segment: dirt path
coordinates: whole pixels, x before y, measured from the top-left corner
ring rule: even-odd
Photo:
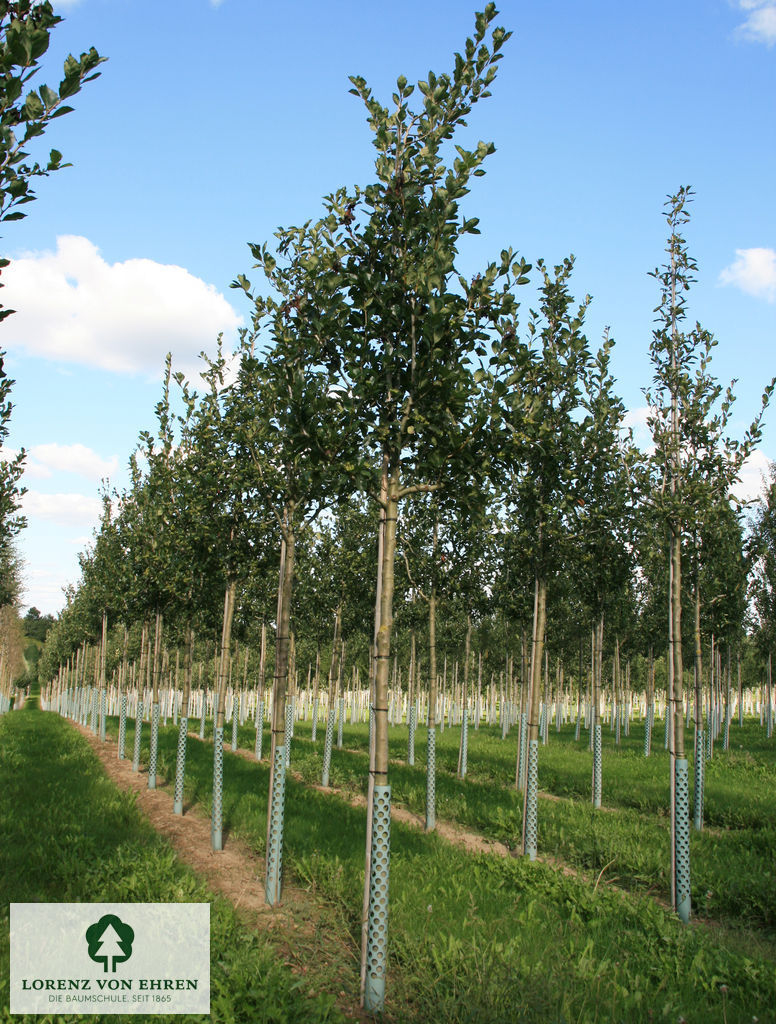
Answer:
[[[342,936],[342,927],[334,921],[329,910],[311,897],[307,891],[284,882],[282,906],[274,908],[264,902],[264,861],[239,837],[230,835],[222,851],[214,852],[211,846],[210,819],[198,804],[184,806],[184,815],[174,815],[172,809],[173,787],[159,775],[156,790],[149,790],[147,769],[133,772],[131,758],[118,761],[116,741],[108,739],[103,743],[87,729],[75,724],[76,728],[87,741],[103,765],[108,776],[119,789],[135,793],[138,806],[156,830],[171,842],[181,860],[203,877],[210,888],[230,900],[246,924],[269,935],[272,943],[285,964],[299,977],[311,974],[309,965],[315,962],[317,974],[321,967],[332,980],[331,992],[335,995],[339,1009],[351,1020],[366,1022],[374,1019],[362,1011],[352,996],[359,988],[359,951]]]

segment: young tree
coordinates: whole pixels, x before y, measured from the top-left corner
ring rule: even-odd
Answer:
[[[319,317],[342,304],[336,289],[332,294],[329,276],[310,273],[310,264],[318,261],[321,250],[320,224],[301,228],[277,232],[279,261],[265,247],[250,247],[279,299],[252,296],[250,282],[242,275],[233,284],[244,289],[255,305],[252,330],[242,337],[238,378],[227,399],[227,421],[232,448],[245,476],[245,489],[262,504],[274,521],[273,533],[279,537],[280,561],[276,623],[275,668],[272,703],[272,743],[267,835],[266,899],[272,905],[280,902],[285,803],[285,774],[289,757],[292,705],[287,704],[292,607],[297,536],[335,496],[337,468],[342,453],[340,425],[332,420],[330,388],[327,373],[306,358],[311,336],[315,343]],[[264,320],[268,321],[272,347],[263,361],[255,353]]]
[[[604,623],[626,601],[633,567],[633,514],[630,472],[636,458],[635,448],[623,436],[624,405],[614,392],[614,380],[609,371],[612,343],[607,330],[602,347],[587,369],[583,405],[587,412],[581,427],[581,477],[576,493],[577,548],[579,553],[579,589],[586,603],[594,636],[591,681],[593,758],[592,801],[594,807],[600,807],[602,792],[602,754],[600,713]]]
[[[758,647],[768,666],[767,685],[768,719],[766,725],[768,736],[772,735],[773,725],[771,716],[772,692],[772,670],[773,652],[776,645],[776,463],[770,462],[769,475],[752,517],[752,536],[750,547],[754,565],[750,585],[750,593],[753,599],[757,629],[756,636]]]
[[[682,626],[682,540],[692,533],[707,507],[709,494],[718,486],[725,496],[740,472],[744,460],[760,436],[760,422],[774,385],[772,381],[764,393],[762,409],[740,444],[722,438],[733,399],[730,387],[726,393],[717,417],[711,411],[723,391],[707,372],[714,338],[698,324],[688,332],[680,329],[687,315],[687,296],[697,270],[680,229],[689,221],[688,205],[692,200],[692,188],[683,187],[666,201],[666,218],[670,231],[666,249],[668,261],[651,274],[661,284],[661,297],[650,349],[654,370],[653,387],[645,392],[650,411],[649,423],[655,446],[652,461],[653,482],[649,499],[664,522],[668,535],[669,618],[668,622],[671,778],[671,885],[674,908],[685,923],[690,917],[690,875],[688,769],[684,739]],[[701,677],[696,633],[696,677]]]
[[[502,397],[497,422],[504,439],[499,459],[513,483],[505,497],[512,517],[517,517],[529,547],[534,589],[530,679],[525,739],[518,756],[526,759],[522,848],[525,856],[535,860],[537,850],[538,750],[541,680],[544,658],[548,584],[560,574],[568,550],[581,466],[579,414],[582,410],[584,376],[590,357],[587,340],[582,330],[589,297],[575,310],[568,285],[574,259],[568,258],[551,273],[540,260],[537,265],[542,276],[539,312],[532,311],[528,326],[529,345],[518,342],[516,324],[503,324],[493,360],[500,377],[495,393]]]
[[[476,18],[475,35],[455,59],[454,71],[419,82],[423,107],[414,112],[408,103],[415,88],[399,77],[392,111],[380,104],[361,77],[352,77],[353,92],[365,102],[377,152],[377,182],[350,195],[343,189],[327,199],[328,214],[324,227],[325,257],[313,254],[307,270],[328,280],[343,296],[326,326],[305,338],[304,361],[327,368],[337,396],[328,418],[344,432],[359,432],[362,451],[342,464],[355,486],[372,495],[380,510],[379,606],[374,701],[372,819],[366,884],[369,894],[368,924],[365,930],[364,1004],[372,1013],[383,1009],[386,971],[390,812],[387,702],[392,631],[396,522],[400,503],[411,494],[438,489],[449,467],[458,467],[449,475],[460,478],[465,461],[475,462],[471,438],[478,430],[471,413],[475,390],[470,359],[483,354],[487,331],[512,304],[510,272],[515,261],[510,250],[470,281],[457,274],[455,265],[460,239],[476,229],[476,219],[460,219],[459,208],[472,176],[483,173],[482,164],[494,146],[481,142],[473,151],[459,147],[450,167],[445,165],[446,147],[477,101],[487,96],[508,32],[494,28],[490,48],[484,41],[497,10],[492,2]]]

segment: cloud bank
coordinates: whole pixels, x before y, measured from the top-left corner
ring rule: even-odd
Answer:
[[[771,0],[738,0],[738,7],[747,13],[746,20],[737,28],[737,33],[740,37],[749,41],[765,43],[768,47],[773,46],[776,41],[776,4]]]
[[[173,366],[191,375],[200,369],[199,352],[213,350],[219,332],[232,333],[243,321],[219,291],[181,267],[139,258],[108,264],[91,241],[81,236],[62,236],[57,238],[57,252],[35,252],[22,255],[4,271],[3,303],[18,312],[4,324],[4,346],[52,360],[89,366],[125,374],[140,373],[159,374],[167,351],[173,352]]]
[[[54,443],[33,446],[29,451],[29,456],[39,468],[44,471],[46,476],[50,476],[53,472],[68,472],[96,481],[114,475],[119,467],[118,456],[112,456],[108,459],[103,458],[90,448],[82,444],[63,445]]]
[[[86,530],[92,529],[98,524],[102,511],[102,505],[99,497],[91,497],[75,493],[65,493],[47,494],[31,490],[22,498],[22,511],[30,520],[35,519],[54,524],[58,526]]]
[[[736,249],[736,260],[729,266],[722,270],[719,276],[719,282],[724,285],[733,285],[748,294],[772,302],[776,300],[776,250],[767,248]]]

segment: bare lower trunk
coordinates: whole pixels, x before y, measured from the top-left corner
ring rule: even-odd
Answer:
[[[215,728],[224,729],[226,692],[229,675],[232,625],[236,592],[236,580],[231,580],[227,585],[222,623],[222,635],[218,662],[217,691],[217,701],[215,719]]]
[[[396,521],[398,505],[398,471],[389,481],[385,516],[380,605],[380,624],[377,635],[377,666],[375,685],[375,758],[374,777],[375,785],[384,786],[388,785],[388,690],[390,651],[392,634],[393,614],[394,568],[396,541]]]
[[[432,584],[429,600],[429,703],[428,728],[434,728],[436,724],[437,682],[436,653],[436,587]]]
[[[546,621],[546,580],[536,576],[535,583],[534,621],[533,627],[530,688],[528,706],[527,739],[530,754],[531,743],[538,743],[542,679],[542,666],[544,647],[544,637]],[[529,802],[536,795],[531,793],[530,779],[526,779],[524,794],[523,829],[522,843],[524,856],[528,852]]]
[[[191,624],[189,624],[186,631],[186,636],[184,652],[184,677],[181,710],[181,716],[187,719],[189,712],[190,692],[191,682],[192,662],[193,630]]]

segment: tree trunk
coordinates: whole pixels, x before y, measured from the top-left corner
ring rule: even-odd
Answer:
[[[374,765],[372,773],[374,784],[370,803],[372,818],[369,872],[370,886],[366,948],[364,1007],[369,1013],[383,1010],[387,959],[387,930],[390,850],[390,788],[388,784],[388,686],[393,617],[394,567],[396,544],[396,525],[398,506],[399,470],[396,466],[390,474],[384,463],[381,491],[386,495],[381,566],[380,621],[377,636],[374,725]]]
[[[211,844],[214,851],[222,850],[222,809],[223,787],[223,742],[226,690],[229,673],[231,637],[236,590],[236,580],[231,580],[227,585],[223,615],[221,645],[218,665],[217,696],[213,742],[214,750],[213,794],[211,820]]]
[[[339,686],[338,663],[340,641],[341,601],[337,607],[335,614],[334,634],[332,644],[332,651],[329,669],[328,682],[328,702],[322,778],[322,785],[328,788],[329,782],[330,766]]]
[[[158,747],[158,735],[160,711],[159,696],[159,682],[161,667],[162,617],[161,612],[157,611],[155,618],[155,630],[153,656],[152,681],[152,712],[148,780],[148,789],[156,789]]]
[[[284,528],[281,549],[276,626],[275,671],[273,690],[271,759],[269,787],[266,856],[265,899],[270,906],[280,903],[282,883],[281,873],[285,803],[285,780],[287,753],[285,749],[289,643],[292,593],[295,553],[295,538],[293,522],[294,506],[288,505],[284,513]]]
[[[183,811],[183,794],[188,726],[192,663],[193,631],[190,622],[186,630],[186,636],[184,652],[184,676],[178,739],[174,796],[174,813],[180,815]]]
[[[467,615],[467,629],[465,643],[464,668],[464,677],[462,691],[462,725],[459,750],[458,771],[458,776],[463,779],[467,773],[468,751],[468,707],[469,671],[471,636],[471,617]]]
[[[601,713],[601,695],[604,623],[604,615],[602,611],[593,632],[592,698],[591,731],[593,746],[592,802],[595,809],[600,808],[602,797],[602,736]]]
[[[437,691],[436,642],[436,583],[432,583],[429,599],[429,702],[427,748],[427,782],[425,831],[432,831],[435,827],[436,805],[435,797],[436,775],[436,713]],[[434,533],[434,550],[436,549],[437,535],[437,526],[435,522]]]
[[[546,620],[546,581],[537,575],[535,583],[534,619],[532,645],[530,693],[527,727],[528,745],[527,775],[524,796],[523,827],[522,843],[523,855],[532,860],[536,859],[537,847],[538,755],[538,745],[544,639]]]
[[[681,620],[681,536],[678,528],[672,525],[671,536],[670,610],[671,614],[671,626],[670,637],[672,672],[671,686],[672,718],[671,762],[672,766],[672,802],[671,829],[672,833],[674,906],[681,920],[685,923],[689,922],[690,910],[689,810],[688,767],[685,755],[683,699],[683,670]]]
[[[695,733],[694,744],[695,766],[694,807],[694,826],[699,832],[702,828],[703,816],[704,764],[705,754],[704,737],[701,625],[701,610],[700,591],[698,578],[699,566],[696,558],[695,574],[694,615],[694,667],[695,671],[694,716]],[[711,719],[707,725],[711,729]]]

